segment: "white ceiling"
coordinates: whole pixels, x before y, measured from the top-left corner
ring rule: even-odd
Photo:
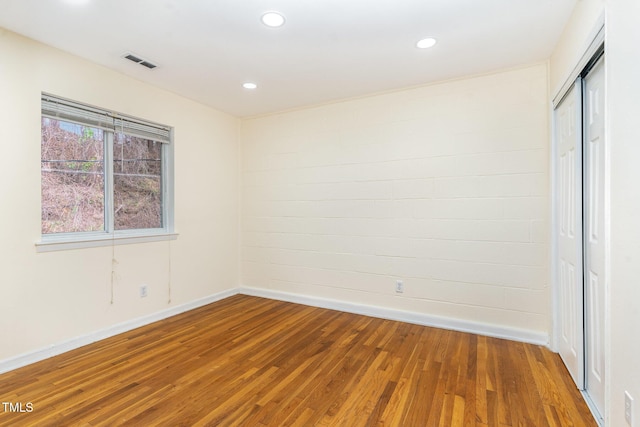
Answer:
[[[0,0],[0,26],[240,117],[257,115],[494,70],[548,59],[577,0],[85,0],[84,5],[78,0]],[[269,28],[260,23],[261,14],[275,9],[286,16],[286,24],[280,28]],[[160,65],[152,71],[122,58],[124,52],[131,52]],[[414,44],[423,37],[436,37],[439,44],[428,50],[417,49]],[[258,89],[251,91],[241,87],[246,80],[258,83]]]

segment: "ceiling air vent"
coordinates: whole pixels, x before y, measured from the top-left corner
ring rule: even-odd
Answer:
[[[157,67],[157,65],[136,55],[129,53],[127,53],[123,55],[124,58],[150,69],[153,69]]]

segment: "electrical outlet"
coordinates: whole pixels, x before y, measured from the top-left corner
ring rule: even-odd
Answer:
[[[143,298],[147,297],[148,293],[148,290],[147,285],[141,285],[140,288],[140,297]]]
[[[628,391],[625,391],[625,419],[630,426],[633,426],[633,399],[631,395],[630,395]]]
[[[397,280],[396,283],[396,287],[395,289],[396,293],[403,293],[404,291],[404,285],[402,280]]]

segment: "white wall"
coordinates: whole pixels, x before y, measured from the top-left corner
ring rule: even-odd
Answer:
[[[640,426],[640,365],[637,358],[640,353],[640,284],[639,278],[640,252],[640,170],[639,166],[640,152],[640,80],[640,55],[638,51],[640,4],[637,0],[610,0],[607,4],[607,31],[606,35],[607,75],[606,79],[611,173],[610,187],[611,199],[611,244],[610,321],[611,367],[609,387],[610,391],[610,426],[625,426],[624,415],[624,391],[628,390],[635,399],[634,413],[634,427]]]
[[[550,87],[552,96],[554,96],[577,64],[590,41],[590,37],[599,19],[603,16],[604,10],[604,0],[578,0],[576,5],[559,41],[556,46],[550,60],[551,64],[550,71]]]
[[[0,139],[4,148],[0,161],[0,230],[0,361],[172,307],[190,302],[238,285],[238,172],[237,119],[54,49],[0,29]],[[180,235],[177,241],[117,246],[113,249],[117,262],[113,304],[110,304],[112,247],[36,254],[35,244],[40,238],[40,95],[43,91],[169,125],[175,126],[175,229]],[[149,285],[149,296],[143,300],[138,297],[138,287],[144,283]]]
[[[548,134],[548,83],[546,63],[529,67],[242,121],[242,285],[419,313],[482,324],[495,325],[547,336],[550,325],[548,273]],[[396,278],[404,280],[405,292],[398,296],[394,290]]]

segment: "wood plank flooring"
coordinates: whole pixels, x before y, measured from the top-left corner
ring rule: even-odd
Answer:
[[[15,406],[0,405],[0,426],[109,426],[118,425],[145,426],[457,426],[535,426],[597,426],[557,355],[543,347],[253,297],[238,295],[163,321],[122,334],[0,376],[0,400]],[[20,402],[23,412],[13,412]]]

